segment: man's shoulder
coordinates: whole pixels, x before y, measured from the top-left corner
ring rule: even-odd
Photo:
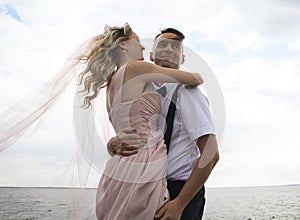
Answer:
[[[203,98],[207,100],[208,100],[207,95],[204,93],[206,92],[201,89],[203,88],[195,87],[182,86],[180,90],[179,91],[182,96],[185,96],[196,99],[203,99]]]
[[[186,90],[190,92],[198,92],[202,93],[202,92],[199,87],[193,86],[182,85],[181,89],[184,90]]]
[[[184,100],[187,102],[193,101],[200,102],[209,102],[208,96],[206,94],[204,89],[203,91],[203,88],[187,86],[185,85],[181,85],[180,89],[178,91],[179,96],[181,97],[179,101],[179,102],[183,102],[181,101]],[[165,86],[168,94],[172,94],[175,92],[176,88],[179,84],[175,83],[164,83],[163,86]]]
[[[203,93],[199,87],[191,86],[184,85],[176,83],[163,83],[162,86],[164,86],[168,89],[166,90],[175,90],[179,84],[180,86],[179,92],[183,91],[187,91],[191,93],[196,93],[203,94]]]

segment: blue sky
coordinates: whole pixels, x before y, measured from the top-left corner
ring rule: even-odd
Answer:
[[[10,16],[17,21],[22,22],[22,20],[18,13],[17,12],[13,5],[6,4],[2,4],[4,5],[1,5],[0,10],[0,12],[9,16]]]
[[[88,4],[78,0],[70,1],[65,0],[59,1],[15,1],[0,2],[0,112],[5,110],[14,103],[37,88],[57,72],[67,57],[85,40],[102,31],[106,24],[113,25],[120,25],[128,21],[141,38],[154,37],[160,28],[174,27],[186,34],[185,45],[198,53],[206,62],[212,70],[222,88],[226,107],[226,124],[224,136],[220,145],[221,159],[207,183],[208,187],[274,185],[300,183],[300,165],[298,161],[300,141],[297,137],[300,120],[300,86],[300,37],[300,4],[296,1],[271,0],[263,1],[246,1],[230,0],[225,2],[220,0],[206,1],[189,0],[184,2],[184,7],[179,3],[170,5],[164,1],[152,1],[148,5],[134,0],[120,3],[114,0],[92,1]],[[23,139],[14,146],[0,153],[0,186],[75,186],[77,181],[71,180],[75,159],[75,143],[72,125],[72,88],[70,88],[45,119],[37,131],[27,139]],[[100,174],[93,171],[89,180],[89,186],[96,186]],[[103,154],[103,165],[108,156]]]

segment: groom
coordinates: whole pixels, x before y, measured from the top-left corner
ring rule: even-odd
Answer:
[[[164,220],[195,220],[202,219],[205,202],[205,192],[204,185],[214,167],[219,159],[218,147],[213,127],[212,119],[207,98],[202,93],[198,88],[187,88],[183,87],[179,87],[172,132],[170,135],[168,158],[168,170],[167,177],[168,189],[170,193],[170,200],[156,213],[155,217]],[[184,60],[183,47],[182,42],[185,37],[180,31],[172,28],[168,28],[161,31],[155,38],[153,47],[153,51],[150,55],[150,59],[156,64],[165,67],[179,69]],[[117,153],[126,156],[134,154],[138,151],[138,148],[131,146],[121,140],[125,137],[114,137],[108,143],[107,148],[111,155]],[[166,118],[171,99],[176,89],[177,84],[166,83],[160,87],[165,87],[166,93],[161,98],[161,115]],[[134,138],[134,135],[128,135],[126,139]]]

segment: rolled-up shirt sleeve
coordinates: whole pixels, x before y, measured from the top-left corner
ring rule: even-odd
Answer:
[[[209,101],[199,88],[191,88],[187,89],[185,88],[181,88],[179,94],[178,98],[178,102],[180,106],[182,122],[191,140],[195,140],[204,135],[211,134],[215,134],[211,110],[209,105]]]

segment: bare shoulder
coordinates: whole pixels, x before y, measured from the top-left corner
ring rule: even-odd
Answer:
[[[134,75],[139,74],[137,75],[151,72],[154,70],[155,70],[156,65],[153,64],[145,61],[135,60],[128,63],[127,68],[127,73],[131,75],[132,74]]]

